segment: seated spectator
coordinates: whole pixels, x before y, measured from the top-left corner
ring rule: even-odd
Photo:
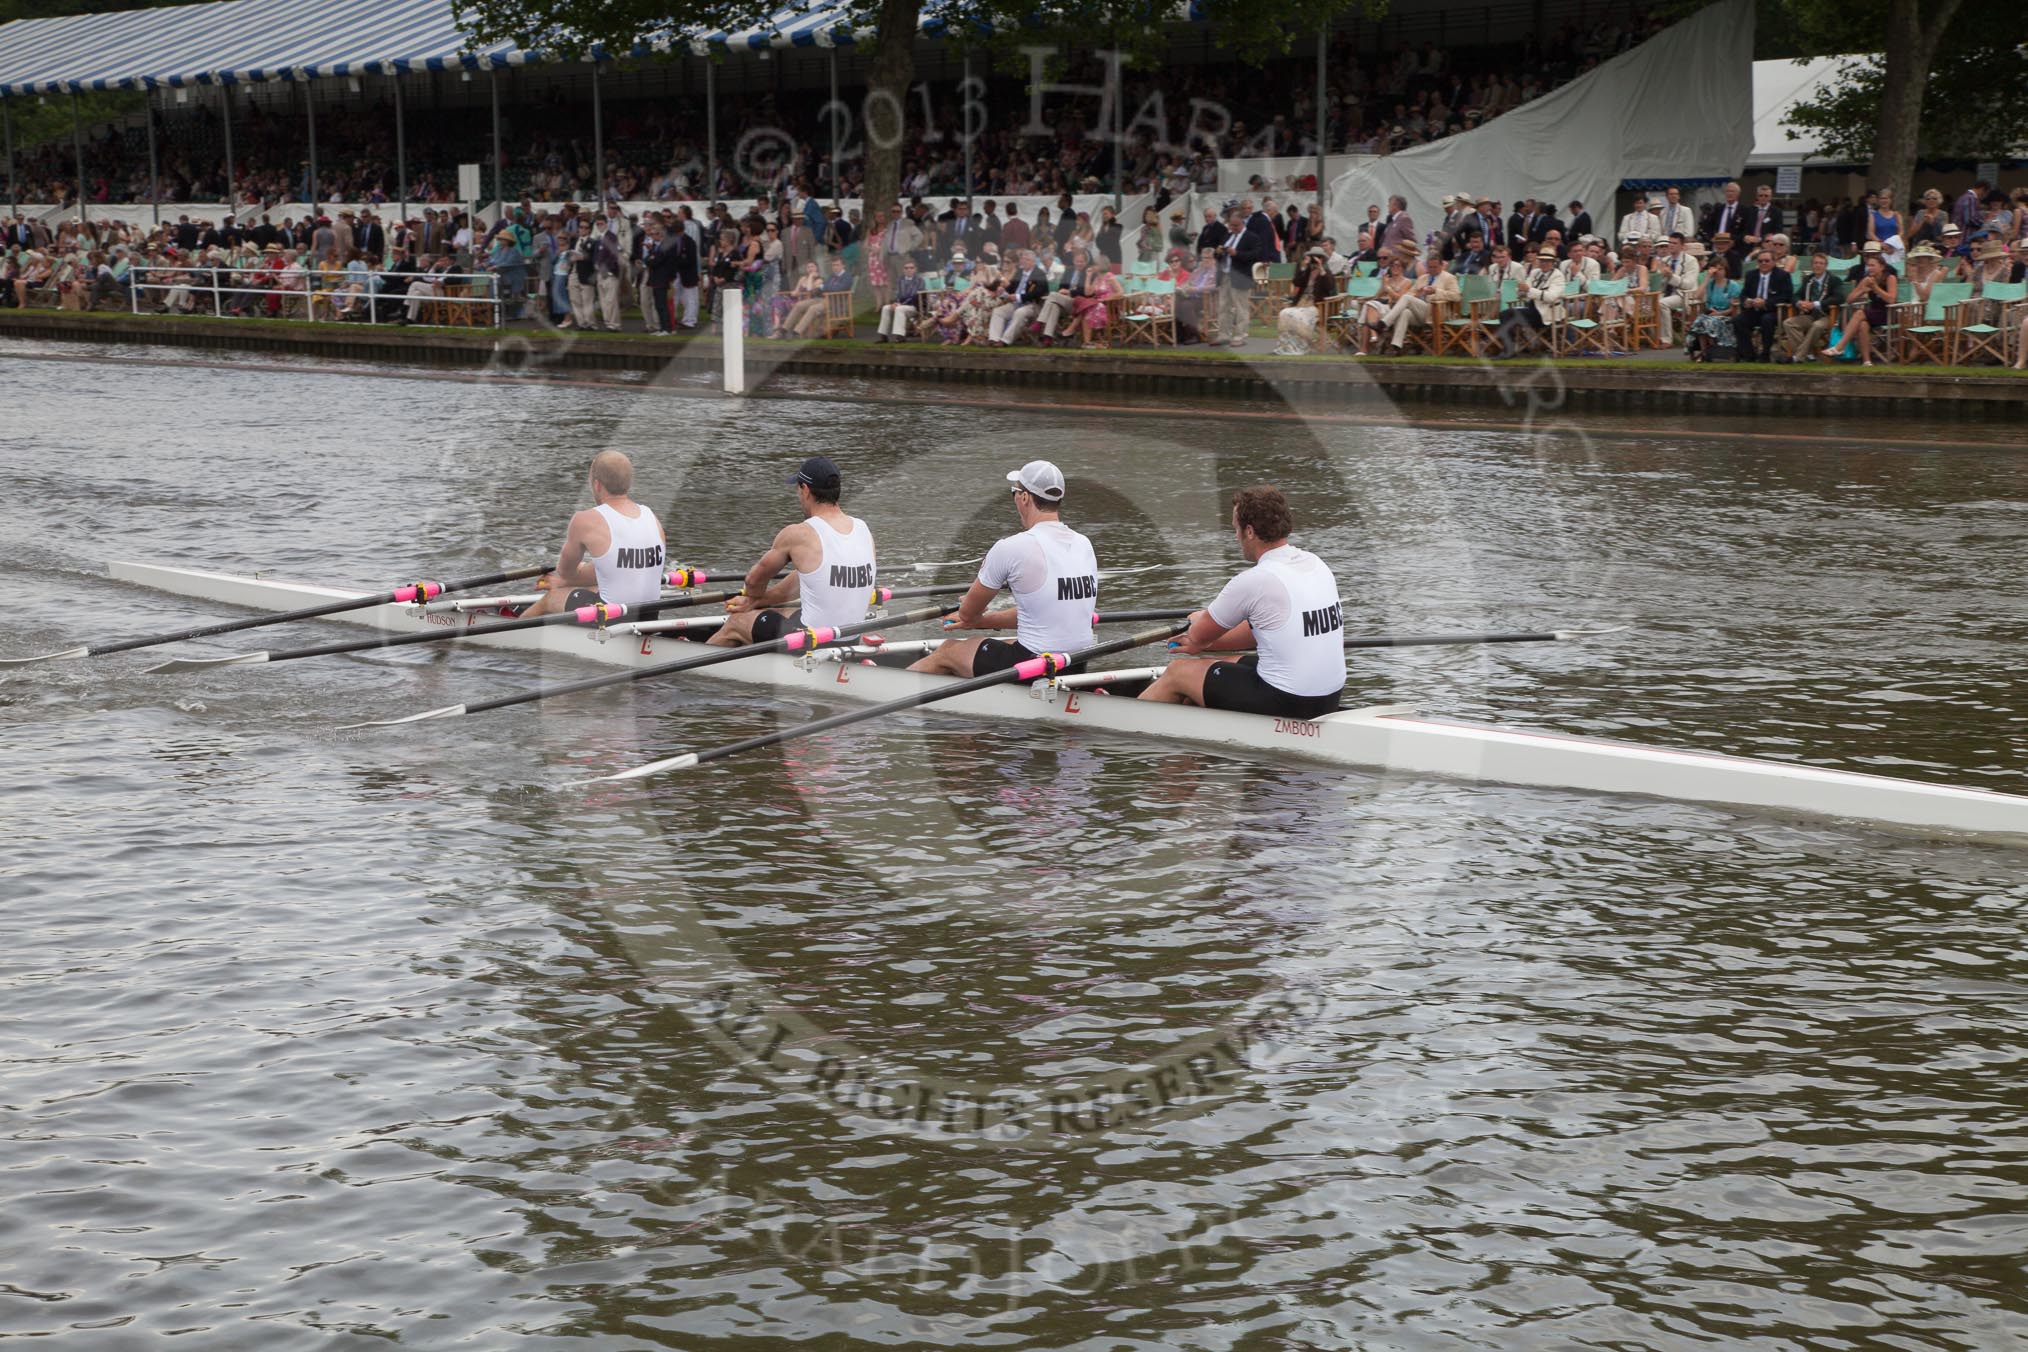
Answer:
[[[794,336],[807,339],[825,319],[828,295],[837,293],[850,294],[854,289],[855,281],[841,252],[830,257],[829,273],[823,278],[818,295],[798,303],[790,315],[787,327]]]
[[[1530,271],[1523,286],[1517,289],[1517,306],[1503,312],[1496,334],[1500,341],[1500,356],[1510,358],[1517,353],[1519,340],[1523,331],[1539,334],[1553,330],[1556,325],[1563,323],[1567,315],[1565,297],[1568,284],[1556,252],[1545,245],[1538,253],[1534,269]]]
[[[1404,354],[1407,335],[1411,328],[1430,328],[1437,306],[1458,301],[1459,291],[1457,280],[1449,271],[1440,250],[1432,248],[1425,259],[1423,272],[1406,294],[1401,297],[1382,318],[1382,325],[1391,331],[1389,346],[1392,355]]]
[[[1375,296],[1361,302],[1353,326],[1356,342],[1355,356],[1369,355],[1373,346],[1379,343],[1386,333],[1384,318],[1398,302],[1409,294],[1414,284],[1414,278],[1409,275],[1409,263],[1403,255],[1396,253],[1387,259],[1381,274],[1379,289]]]
[[[1781,325],[1782,360],[1812,362],[1827,338],[1836,318],[1842,295],[1841,281],[1828,270],[1829,255],[1821,250],[1811,255],[1809,271],[1797,284],[1793,312]]]
[[[1794,294],[1792,277],[1777,266],[1773,250],[1763,246],[1755,256],[1756,267],[1742,280],[1735,325],[1739,361],[1772,361],[1779,309],[1793,301]]]
[[[1102,349],[1109,346],[1106,335],[1111,312],[1105,302],[1124,293],[1112,264],[1101,261],[1093,266],[1086,295],[1075,300],[1073,306],[1073,321],[1084,332],[1083,347],[1090,349]]]
[[[783,338],[789,336],[789,325],[796,312],[814,300],[821,308],[824,279],[816,263],[812,261],[804,264],[795,286],[777,295],[773,301],[772,326],[768,337]]]
[[[1728,255],[1715,247],[1700,283],[1703,312],[1691,323],[1687,345],[1691,362],[1707,362],[1718,349],[1729,352],[1735,349],[1738,339],[1735,324],[1738,314],[1739,284],[1731,279]]]
[[[1290,304],[1279,311],[1277,319],[1278,344],[1275,355],[1304,355],[1315,352],[1321,332],[1321,305],[1337,293],[1337,287],[1329,272],[1327,251],[1322,246],[1311,246],[1306,252],[1291,285]]]
[[[919,316],[918,299],[924,286],[913,258],[903,254],[900,276],[894,287],[892,301],[880,307],[876,342],[905,342],[912,334]]]
[[[1092,272],[1090,255],[1082,250],[1073,250],[1069,256],[1069,260],[1055,289],[1042,302],[1040,313],[1042,327],[1041,346],[1053,345],[1059,330],[1064,328],[1072,319],[1077,302],[1086,298]]]
[[[1842,338],[1825,352],[1826,359],[1842,359],[1857,345],[1864,366],[1873,366],[1873,334],[1887,325],[1889,314],[1899,295],[1899,278],[1886,264],[1881,246],[1870,240],[1862,250],[1865,272],[1847,296]]]
[[[1005,289],[1011,303],[996,310],[989,322],[986,338],[990,346],[1009,347],[1022,336],[1036,319],[1049,292],[1048,273],[1034,250],[1022,249],[1015,256],[1015,264],[1009,273]]]
[[[1655,263],[1664,278],[1658,318],[1659,340],[1664,348],[1675,345],[1675,319],[1695,305],[1697,289],[1701,278],[1704,247],[1700,242],[1688,241],[1681,232],[1669,235],[1662,257]]]

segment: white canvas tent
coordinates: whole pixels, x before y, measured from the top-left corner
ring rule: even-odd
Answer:
[[[1756,61],[1753,65],[1754,142],[1747,166],[1765,169],[1782,165],[1825,165],[1844,162],[1822,156],[1817,133],[1783,126],[1783,122],[1795,105],[1813,98],[1827,86],[1840,82],[1845,68],[1871,58],[1852,55],[1813,58],[1801,61],[1783,59]]]
[[[1582,201],[1602,223],[1614,219],[1614,196],[1624,180],[1691,183],[1736,176],[1753,147],[1752,51],[1755,13],[1752,0],[1721,0],[1566,85],[1475,130],[1380,158],[1338,176],[1332,181],[1330,215],[1335,224],[1365,219],[1365,206],[1401,194],[1420,230],[1427,232],[1441,220],[1440,198],[1450,193],[1487,194],[1511,204],[1518,193],[1556,202]]]

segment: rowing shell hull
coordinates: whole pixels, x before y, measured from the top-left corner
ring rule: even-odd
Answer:
[[[1429,719],[1399,707],[1341,711],[1318,720],[1280,719],[1154,704],[1040,683],[980,690],[937,705],[944,712],[1091,728],[1148,738],[1281,755],[1376,771],[1637,796],[1878,824],[1920,833],[2028,845],[2028,797],[1759,759],[1674,750],[1551,732]],[[776,654],[699,669],[694,675],[781,690],[812,700],[886,701],[947,680],[884,667]],[[181,568],[117,561],[108,566],[111,577],[183,596],[270,611],[294,609],[363,592]],[[575,658],[617,667],[641,667],[668,661],[695,647],[667,637],[603,636],[596,631],[554,626],[473,639],[484,646]],[[397,632],[483,623],[491,617],[386,605],[329,618]]]

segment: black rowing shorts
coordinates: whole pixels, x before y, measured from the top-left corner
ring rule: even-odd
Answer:
[[[973,661],[973,676],[981,676],[1009,669],[1038,655],[1017,642],[1009,640],[987,639],[980,641]],[[1085,664],[1076,664],[1057,674],[1081,674],[1085,669]]]
[[[752,633],[752,641],[756,643],[772,642],[802,628],[800,608],[798,607],[785,613],[771,610],[760,611],[755,617]]]
[[[1341,704],[1342,690],[1321,696],[1298,696],[1282,691],[1266,682],[1257,672],[1257,657],[1249,655],[1235,662],[1219,661],[1207,671],[1203,686],[1204,704],[1209,708],[1268,716],[1311,720],[1338,710]]]

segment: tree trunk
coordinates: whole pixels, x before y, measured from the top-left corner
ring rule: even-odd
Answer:
[[[1960,7],[1962,0],[1935,0],[1927,19],[1920,13],[1917,0],[1891,0],[1887,21],[1883,78],[1879,118],[1871,160],[1871,187],[1894,189],[1898,210],[1906,210],[1911,204],[1923,99],[1931,65],[1942,37]]]
[[[914,74],[913,45],[917,36],[922,0],[881,0],[876,41],[869,65],[868,89],[864,106],[866,160],[862,191],[862,220],[870,224],[875,211],[887,209],[897,200],[900,190],[901,149],[904,138],[907,101]]]

